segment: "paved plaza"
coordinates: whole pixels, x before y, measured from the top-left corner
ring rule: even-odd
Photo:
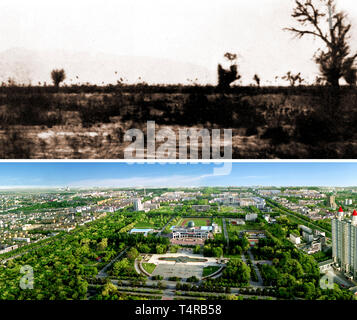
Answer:
[[[179,253],[153,254],[146,262],[155,264],[156,266],[155,270],[153,271],[152,276],[159,275],[163,276],[164,278],[175,277],[179,277],[183,279],[186,279],[192,276],[194,276],[201,279],[202,277],[203,268],[209,266],[223,266],[223,265],[218,258],[204,257],[200,255],[187,252],[183,252]],[[171,260],[162,260],[162,258],[167,259]]]

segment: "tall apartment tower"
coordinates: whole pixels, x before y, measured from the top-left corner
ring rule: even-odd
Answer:
[[[353,213],[352,219],[346,219],[344,213],[341,206],[335,219],[332,219],[332,254],[334,262],[340,267],[342,271],[351,276],[355,279],[357,279],[357,213],[355,209]]]
[[[134,210],[137,211],[141,211],[143,210],[143,206],[140,199],[135,199],[134,202]]]

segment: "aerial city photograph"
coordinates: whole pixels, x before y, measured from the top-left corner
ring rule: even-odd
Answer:
[[[58,1],[36,0],[2,0],[0,6],[0,159],[126,159],[125,150],[135,138],[128,133],[131,129],[139,130],[146,138],[151,124],[156,131],[167,130],[178,140],[181,131],[205,132],[213,140],[213,130],[230,131],[225,143],[231,146],[232,151],[228,158],[239,159],[351,159],[357,156],[356,132],[357,112],[357,8],[355,0],[107,0],[66,0]],[[179,155],[178,144],[167,158],[196,159],[192,154]],[[163,158],[154,154],[144,145],[147,154],[140,154],[137,158]],[[218,158],[213,154],[205,154],[202,159]],[[180,145],[189,144],[186,138]]]
[[[286,162],[230,163],[227,172],[219,171],[223,164],[203,163],[128,163],[123,162],[65,163],[52,162],[48,163],[0,163],[0,300],[11,300],[204,300],[356,300],[357,288],[357,163],[310,162],[306,163]]]

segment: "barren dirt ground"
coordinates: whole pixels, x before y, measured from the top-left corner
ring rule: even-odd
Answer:
[[[355,158],[357,154],[357,131],[355,127],[357,104],[356,93],[342,96],[336,120],[334,116],[326,117],[324,106],[319,106],[319,97],[306,95],[266,94],[247,96],[242,95],[194,94],[125,94],[115,95],[93,94],[68,94],[8,97],[2,97],[3,101],[0,105],[0,158],[9,159],[124,159],[124,150],[132,143],[124,140],[124,135],[130,128],[140,129],[146,135],[147,121],[156,121],[156,133],[162,129],[171,129],[176,135],[176,154],[172,157],[179,159],[179,131],[185,129],[208,129],[212,138],[212,129],[221,129],[221,147],[223,157],[223,129],[232,129],[232,141],[224,142],[232,147],[232,157],[236,159],[252,159],[303,158],[307,159],[336,158]],[[188,159],[190,156],[190,147],[201,149],[201,144],[187,140]],[[163,142],[156,142],[157,150]],[[146,153],[145,157],[154,157]],[[203,158],[199,151],[198,158]]]

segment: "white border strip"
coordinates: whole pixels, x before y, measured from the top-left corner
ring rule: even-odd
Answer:
[[[3,163],[169,163],[182,163],[186,164],[193,163],[210,163],[214,164],[227,163],[357,163],[357,159],[0,159],[0,164]]]

